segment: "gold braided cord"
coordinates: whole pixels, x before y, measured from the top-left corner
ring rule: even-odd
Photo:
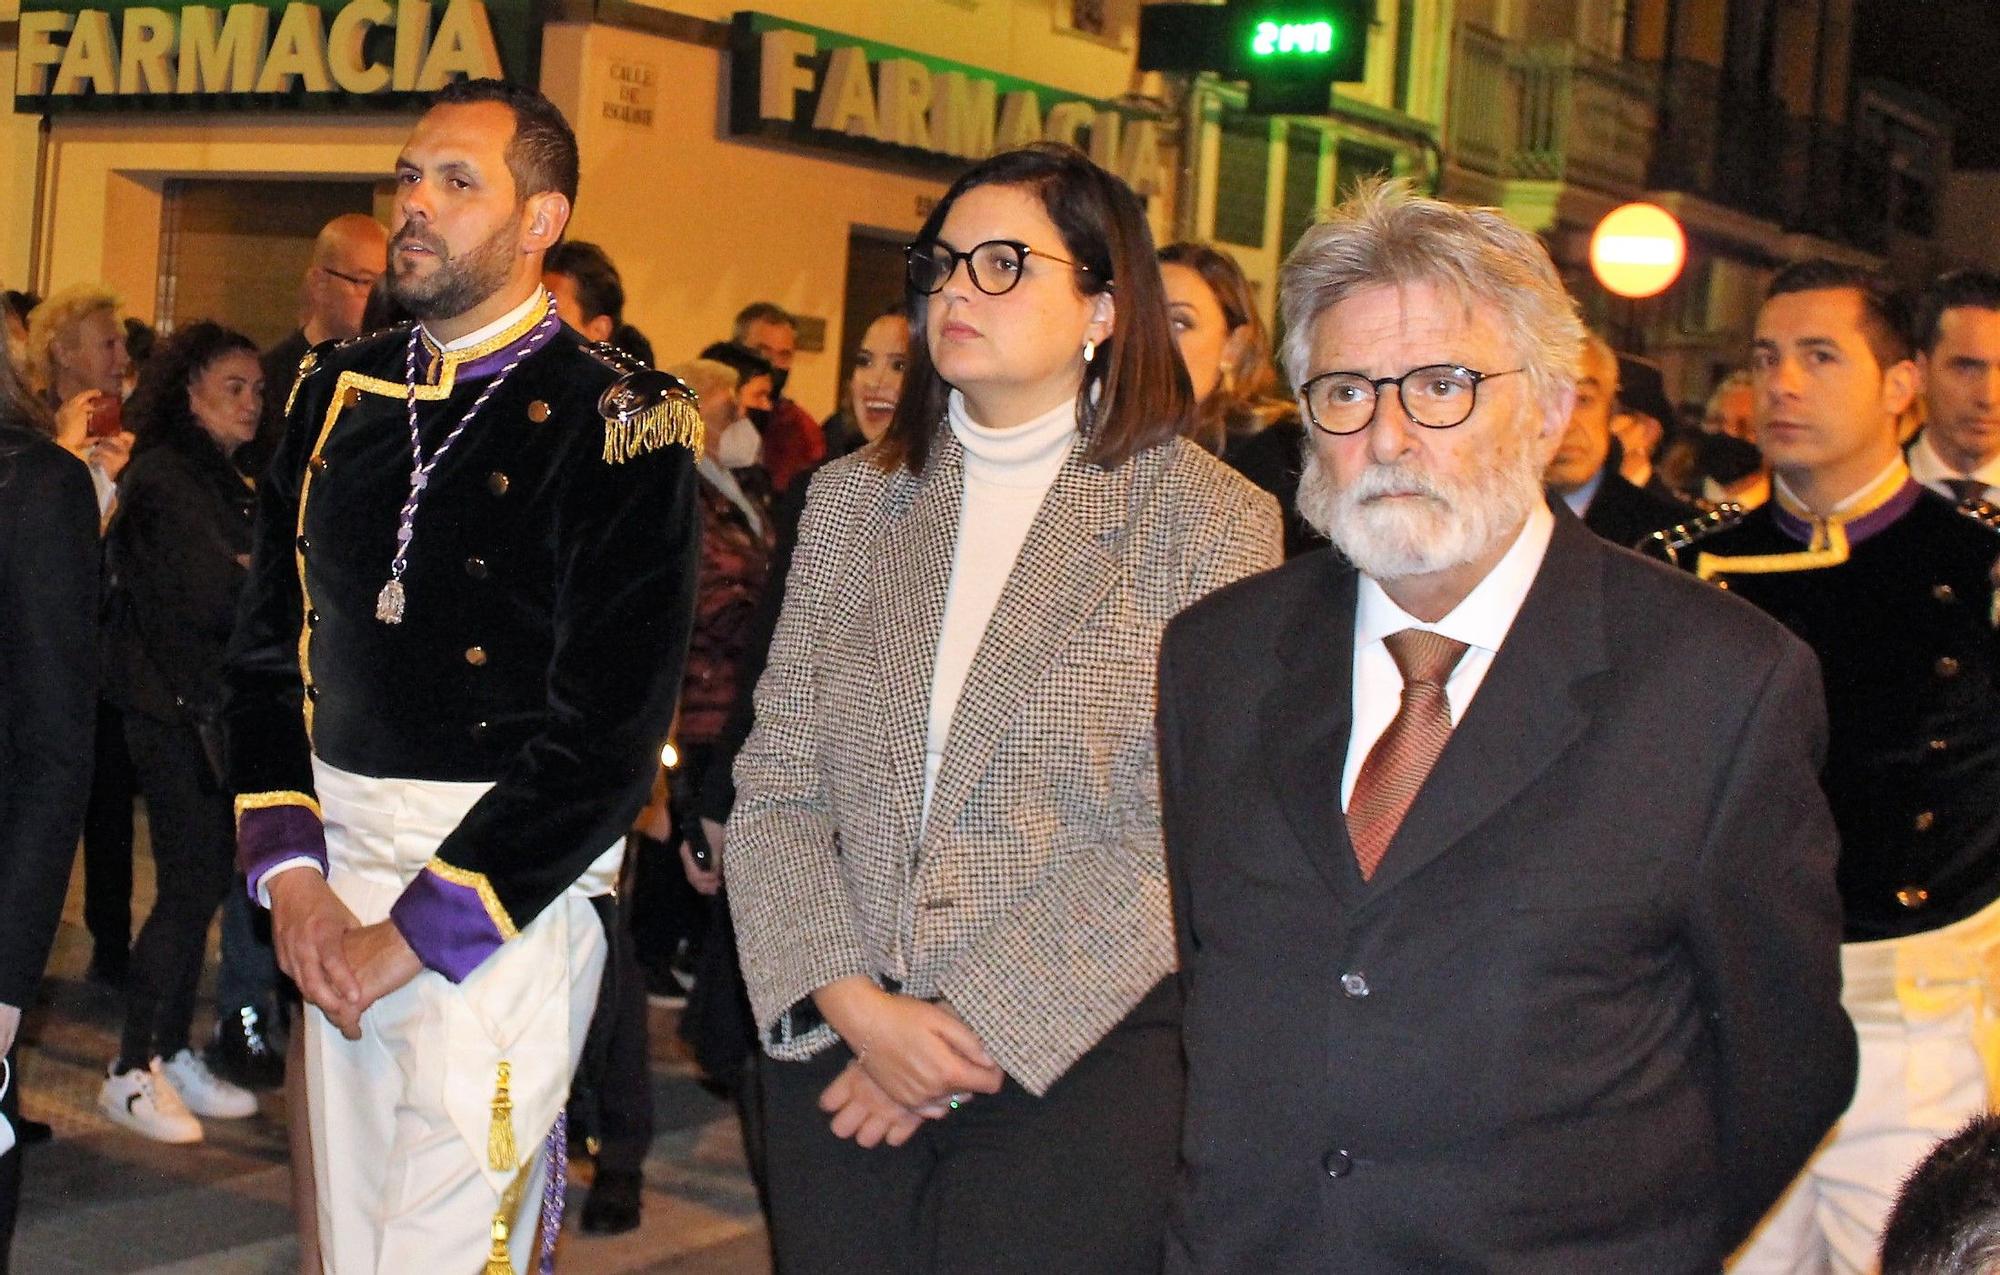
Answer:
[[[518,936],[519,931],[500,902],[486,875],[478,872],[460,868],[433,857],[426,865],[425,870],[434,873],[447,882],[475,890],[489,918],[504,940],[510,941]]]
[[[618,464],[669,445],[685,446],[699,457],[705,446],[705,429],[699,410],[693,402],[677,396],[625,419],[605,419],[603,459],[606,463]]]
[[[1703,580],[1710,580],[1721,575],[1773,574],[1821,569],[1839,565],[1849,560],[1850,546],[1843,523],[1836,520],[1815,526],[1814,547],[1797,553],[1727,557],[1703,552],[1697,560],[1696,575]]]
[[[235,816],[240,819],[246,812],[270,808],[299,807],[308,810],[316,817],[323,818],[321,807],[311,795],[294,791],[274,791],[270,792],[238,794],[234,801]]]

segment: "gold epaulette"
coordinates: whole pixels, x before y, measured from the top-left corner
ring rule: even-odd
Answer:
[[[669,445],[685,446],[698,458],[704,450],[704,426],[696,394],[676,377],[644,366],[615,348],[601,344],[590,351],[610,363],[601,351],[610,351],[635,364],[601,394],[597,407],[604,420],[604,462],[618,464]]]
[[[1674,565],[1682,565],[1681,553],[1705,538],[1738,525],[1747,516],[1748,510],[1742,505],[1732,502],[1723,502],[1693,518],[1656,532],[1642,540],[1637,547],[1643,551],[1651,551]]]

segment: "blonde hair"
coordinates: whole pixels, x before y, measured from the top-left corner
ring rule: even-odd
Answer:
[[[1328,309],[1351,296],[1373,287],[1433,286],[1492,318],[1521,362],[1535,401],[1553,407],[1577,382],[1586,329],[1542,242],[1494,208],[1460,206],[1413,194],[1407,179],[1365,181],[1347,200],[1306,231],[1280,270],[1280,295],[1285,334],[1281,358],[1294,387],[1307,378],[1316,321]]]
[[[52,293],[29,314],[23,372],[31,388],[39,392],[53,387],[58,360],[55,356],[56,347],[70,345],[77,329],[84,320],[97,312],[109,312],[115,317],[120,307],[119,297],[99,285],[76,285]]]
[[[741,379],[737,370],[719,361],[710,359],[694,359],[662,369],[683,382],[702,400],[707,400],[713,395],[730,393],[737,388]]]

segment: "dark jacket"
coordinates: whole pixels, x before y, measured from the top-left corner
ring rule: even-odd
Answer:
[[[1834,827],[1816,781],[1826,736],[1811,652],[1755,610],[1601,542],[1560,509],[1548,555],[1498,655],[1370,882],[1361,880],[1346,830],[1340,783],[1349,736],[1357,574],[1331,553],[1309,555],[1205,600],[1168,626],[1160,670],[1161,794],[1186,1006],[1189,1079],[1182,1182],[1169,1233],[1168,1272],[1255,1275],[1390,1271],[1712,1274],[1792,1178],[1850,1099],[1855,1039],[1841,1008]]]
[[[96,625],[99,586],[97,508],[86,466],[40,434],[0,422],[0,1003],[23,1008],[31,1004],[56,927],[82,821],[91,776],[96,694]]]
[[[749,642],[758,640],[756,616],[768,579],[772,543],[769,513],[756,528],[722,491],[704,479],[699,488],[701,515],[701,561],[696,593],[693,629],[682,692],[677,737],[684,744],[705,745],[718,742],[738,695],[738,678]]]
[[[219,449],[204,438],[189,436],[142,449],[120,477],[118,509],[106,537],[109,588],[104,635],[104,697],[119,708],[164,721],[196,722],[215,719],[220,709],[223,661],[252,547],[253,490]]]
[[[1583,517],[1584,525],[1604,539],[1623,548],[1632,548],[1652,533],[1684,521],[1695,512],[1691,507],[1662,497],[1651,490],[1633,485],[1608,462],[1598,488]]]
[[[1307,442],[1300,417],[1295,411],[1285,413],[1256,431],[1231,430],[1226,436],[1220,459],[1277,499],[1284,521],[1284,555],[1288,559],[1326,544],[1325,538],[1301,518],[1297,506],[1297,494],[1303,463],[1303,449]]]

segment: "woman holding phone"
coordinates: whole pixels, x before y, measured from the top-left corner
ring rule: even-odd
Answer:
[[[1185,439],[1194,399],[1172,339],[1150,232],[1133,192],[1075,150],[1042,145],[989,158],[951,186],[908,250],[909,350],[901,396],[883,439],[815,477],[751,734],[738,760],[726,868],[746,982],[768,1061],[763,1067],[773,1238],[782,1270],[1137,1272],[1158,1267],[1179,1122],[1182,1056],[1155,777],[1153,669],[1165,620],[1208,591],[1279,561],[1279,520],[1271,498]]]

